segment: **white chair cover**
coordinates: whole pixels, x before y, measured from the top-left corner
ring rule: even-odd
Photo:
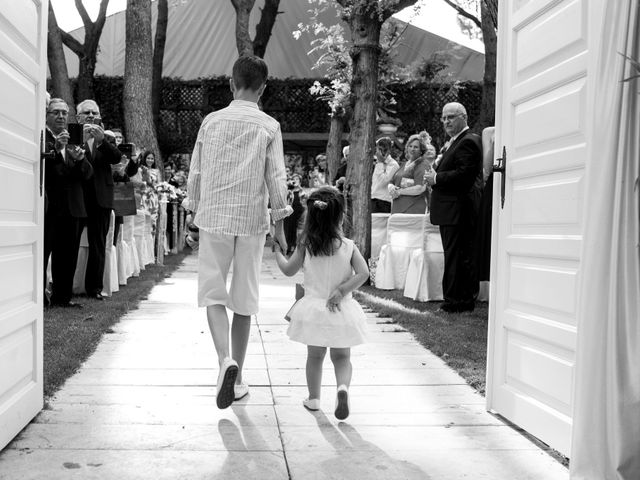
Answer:
[[[153,230],[153,225],[155,221],[154,217],[150,213],[145,213],[145,221],[144,240],[146,244],[146,250],[145,265],[151,264],[155,263],[155,251],[154,247],[155,241]]]
[[[127,246],[124,241],[124,225],[122,225],[119,231],[116,243],[117,257],[117,265],[118,279],[119,285],[123,286],[127,284],[127,280],[129,276],[130,267],[128,263],[130,259]]]
[[[138,265],[140,270],[144,270],[147,263],[148,253],[147,251],[148,243],[145,239],[145,214],[144,210],[138,209],[134,219],[134,236],[138,257]]]
[[[423,248],[423,230],[424,214],[393,214],[389,216],[387,227],[387,242],[381,247],[379,261],[378,259],[375,281],[375,286],[380,289],[404,289],[407,272],[410,262],[412,252]]]
[[[132,276],[137,277],[140,273],[139,260],[135,237],[134,233],[135,227],[135,216],[123,216],[123,241],[126,243],[129,259],[127,263],[129,268],[128,277]]]
[[[442,282],[444,267],[444,255],[442,242],[438,227],[431,224],[427,213],[424,218],[424,243],[423,248],[412,252],[406,278],[404,291],[403,295],[418,301],[434,301],[443,299]]]
[[[376,260],[379,256],[382,245],[386,242],[387,236],[387,225],[390,214],[388,213],[373,213],[371,219],[371,258]]]
[[[85,290],[85,276],[88,259],[88,243],[87,228],[84,226],[81,236],[79,249],[74,276],[72,289],[73,293],[77,295],[86,293]]]
[[[115,215],[112,210],[109,227],[106,238],[105,257],[105,264],[103,278],[103,288],[102,295],[107,296],[111,296],[115,292],[119,291],[118,277],[117,272],[117,253],[116,248],[113,244],[114,229],[115,223]]]

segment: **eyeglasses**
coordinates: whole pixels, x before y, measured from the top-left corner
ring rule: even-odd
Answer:
[[[68,116],[68,111],[64,110],[51,110],[46,112],[48,113],[46,114],[51,114],[55,116],[59,116],[57,115],[64,116]]]
[[[458,117],[464,114],[461,113],[457,113],[457,114],[442,116],[440,120],[444,123],[445,122],[453,120]]]

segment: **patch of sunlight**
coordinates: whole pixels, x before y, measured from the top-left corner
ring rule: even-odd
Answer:
[[[427,312],[405,306],[391,299],[386,299],[375,296],[364,292],[359,291],[356,293],[369,303],[390,308],[393,308],[397,310],[405,313],[418,314],[428,316],[433,316],[432,312]]]

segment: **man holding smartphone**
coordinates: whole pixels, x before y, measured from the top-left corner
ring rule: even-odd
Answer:
[[[73,280],[77,259],[81,230],[81,220],[87,216],[84,201],[82,181],[90,178],[93,172],[92,166],[85,157],[83,149],[79,146],[83,138],[73,139],[68,130],[68,104],[60,98],[53,98],[48,105],[46,115],[46,151],[54,152],[54,159],[47,159],[44,166],[45,172],[45,187],[47,202],[44,225],[44,258],[45,280],[48,261],[51,255],[53,288],[50,301],[45,297],[45,304],[64,307],[81,307],[81,305],[71,301]]]
[[[85,155],[93,168],[94,175],[83,183],[84,198],[88,216],[86,220],[89,252],[85,277],[85,288],[87,296],[99,300],[105,299],[102,295],[106,240],[113,203],[113,194],[114,184],[112,175],[111,166],[119,163],[121,159],[121,154],[116,147],[105,139],[104,130],[101,124],[100,110],[95,100],[83,100],[76,108],[78,122],[83,125]]]

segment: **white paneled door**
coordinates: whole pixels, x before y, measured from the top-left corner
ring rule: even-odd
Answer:
[[[45,115],[45,98],[47,17],[48,0],[0,0],[0,336],[0,450],[41,410],[43,400],[42,335],[43,329],[42,296],[43,274],[42,246],[43,206],[40,182],[40,137]]]
[[[587,154],[585,128],[589,0],[509,0],[500,2],[497,104],[496,109],[496,153],[506,147],[506,186],[504,209],[500,207],[500,174],[496,175],[494,198],[494,242],[492,248],[492,284],[489,332],[487,406],[567,456],[570,450],[572,400],[577,326],[577,290],[581,267],[580,251],[583,238],[584,178]]]

